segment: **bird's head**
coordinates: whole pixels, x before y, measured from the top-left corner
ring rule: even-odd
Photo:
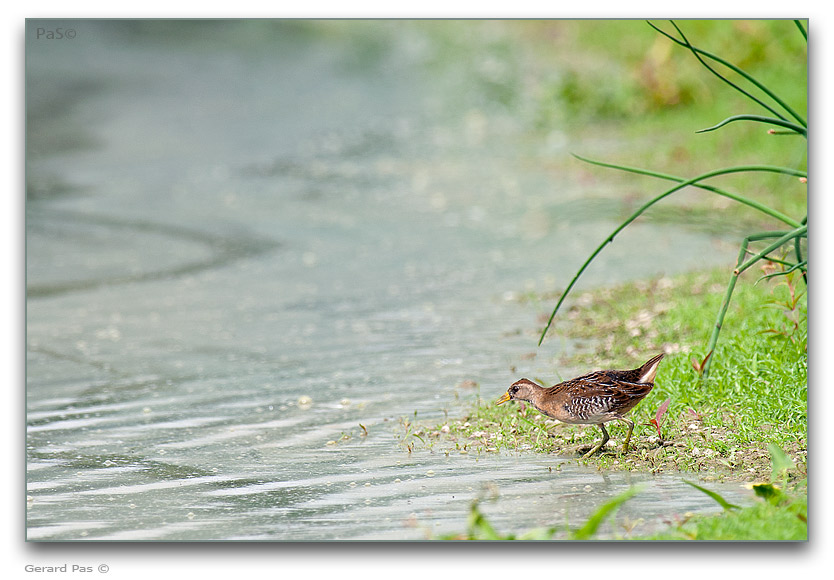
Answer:
[[[510,386],[506,393],[499,398],[496,402],[497,406],[512,399],[527,401],[531,401],[535,392],[542,389],[542,387],[527,379],[521,379]]]

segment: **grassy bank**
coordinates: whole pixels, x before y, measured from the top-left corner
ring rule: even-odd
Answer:
[[[551,332],[584,343],[577,354],[553,361],[554,374],[566,378],[592,369],[636,367],[657,352],[669,353],[661,365],[653,391],[630,415],[637,425],[629,453],[620,451],[626,427],[609,423],[612,439],[602,453],[585,460],[579,457],[601,437],[597,427],[557,424],[523,403],[493,404],[499,393],[480,393],[467,414],[435,425],[408,424],[403,443],[447,453],[536,453],[560,455],[600,469],[676,473],[709,489],[709,481],[748,481],[761,500],[752,507],[727,506],[721,515],[684,517],[662,532],[642,540],[807,540],[807,300],[800,276],[755,281],[762,272],[745,276],[731,305],[709,379],[702,378],[698,371],[728,273],[719,269],[668,278],[664,277],[601,289],[580,295]],[[626,496],[609,501],[583,526],[573,530],[531,530],[525,534],[504,536],[492,528],[474,501],[467,531],[444,539],[584,539],[592,537],[603,516],[609,518]],[[553,297],[530,294],[520,299],[543,313]],[[666,403],[665,412],[658,418],[657,411]]]
[[[698,372],[728,273],[722,269],[708,272],[631,283],[581,294],[551,332],[583,344],[576,355],[553,361],[553,377],[528,377],[547,385],[598,368],[634,368],[656,353],[666,352],[652,392],[629,415],[637,424],[631,450],[625,455],[619,450],[626,428],[618,423],[609,424],[612,438],[605,452],[585,461],[602,469],[698,473],[705,480],[761,481],[771,473],[768,443],[780,446],[794,463],[791,477],[803,478],[806,466],[807,430],[807,315],[803,281],[797,276],[764,280],[757,284],[754,272],[744,278],[730,307],[708,380],[701,377]],[[559,424],[520,402],[494,406],[498,393],[481,393],[467,414],[438,425],[409,426],[407,440],[449,453],[486,453],[500,451],[547,453],[576,458],[601,437],[598,427]],[[553,297],[530,295],[520,298],[542,313]],[[668,399],[666,410],[659,418],[656,413]]]

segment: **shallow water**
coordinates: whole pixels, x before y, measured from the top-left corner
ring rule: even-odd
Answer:
[[[76,21],[72,42],[38,41],[27,29],[27,364],[28,540],[277,540],[416,539],[463,530],[472,499],[498,494],[481,506],[499,531],[517,533],[538,526],[577,524],[606,499],[638,482],[646,487],[617,514],[643,534],[685,511],[720,511],[714,501],[675,478],[599,472],[559,458],[508,454],[457,455],[418,450],[409,454],[399,443],[399,417],[437,420],[460,411],[477,394],[456,386],[471,379],[489,399],[521,375],[553,376],[553,357],[575,345],[554,337],[536,351],[539,308],[516,299],[522,294],[561,286],[616,222],[615,192],[601,192],[555,163],[571,150],[622,148],[600,137],[534,133],[524,118],[480,90],[484,77],[512,86],[511,74],[486,45],[446,48],[442,56],[425,28],[387,23],[321,23],[298,26],[266,22],[189,25]],[[733,248],[678,224],[635,223],[605,250],[582,284],[586,286],[679,271],[732,260]],[[738,486],[713,486],[732,501],[743,504],[750,496]],[[626,533],[608,526],[601,538]]]

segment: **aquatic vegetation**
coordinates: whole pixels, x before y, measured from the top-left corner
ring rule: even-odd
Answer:
[[[670,514],[669,529],[650,536],[631,538],[637,540],[807,540],[807,499],[800,489],[807,484],[807,480],[791,486],[789,492],[788,471],[794,465],[781,448],[771,444],[772,477],[770,481],[750,485],[759,501],[752,506],[742,507],[729,502],[716,492],[687,480],[682,481],[712,498],[724,509],[723,513],[716,515]],[[613,521],[619,507],[642,490],[638,487],[631,487],[598,507],[580,527],[572,527],[568,524],[534,529],[518,534],[504,534],[497,531],[480,508],[482,498],[477,498],[472,502],[465,532],[448,534],[437,538],[443,540],[528,540],[593,540],[604,522]]]
[[[592,539],[604,522],[613,520],[619,507],[642,490],[640,487],[631,487],[600,506],[592,513],[583,525],[572,529],[567,523],[563,526],[555,526],[544,528],[535,528],[519,535],[511,534],[502,534],[496,531],[479,507],[481,499],[477,498],[472,502],[468,519],[466,532],[445,535],[437,538],[443,540],[518,540],[522,541],[562,539],[575,540],[585,540]],[[561,537],[556,536],[561,533]]]

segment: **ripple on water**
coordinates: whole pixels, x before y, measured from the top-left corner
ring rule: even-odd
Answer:
[[[27,198],[27,533],[30,540],[419,539],[464,528],[471,500],[497,492],[499,500],[482,502],[484,511],[505,533],[581,520],[607,498],[638,481],[648,486],[619,512],[652,525],[677,510],[717,511],[714,501],[676,479],[599,473],[556,458],[496,453],[407,452],[400,442],[399,417],[438,420],[509,384],[514,372],[551,376],[553,355],[525,359],[536,341],[537,309],[519,297],[556,288],[556,270],[592,248],[611,231],[610,213],[578,200],[589,196],[586,178],[541,152],[541,142],[517,117],[460,96],[460,84],[472,81],[468,55],[449,53],[448,63],[425,75],[422,60],[408,57],[400,34],[380,36],[380,67],[345,67],[355,46],[324,30],[284,36],[266,28],[262,44],[215,39],[210,58],[187,41],[160,44],[155,34],[131,30],[131,43],[120,43],[120,23],[78,21],[82,31],[67,51],[45,42],[27,46],[27,102],[55,104],[30,110],[27,138],[27,182],[34,184]],[[583,283],[598,284],[690,268],[733,255],[705,235],[676,225],[639,224],[610,246]],[[58,138],[67,134],[88,136],[69,148]],[[83,33],[84,27],[106,27],[113,34]],[[721,487],[736,504],[747,497]],[[96,139],[95,135],[131,135],[130,139]],[[73,86],[75,98],[54,98]],[[572,345],[553,341],[555,351]]]

